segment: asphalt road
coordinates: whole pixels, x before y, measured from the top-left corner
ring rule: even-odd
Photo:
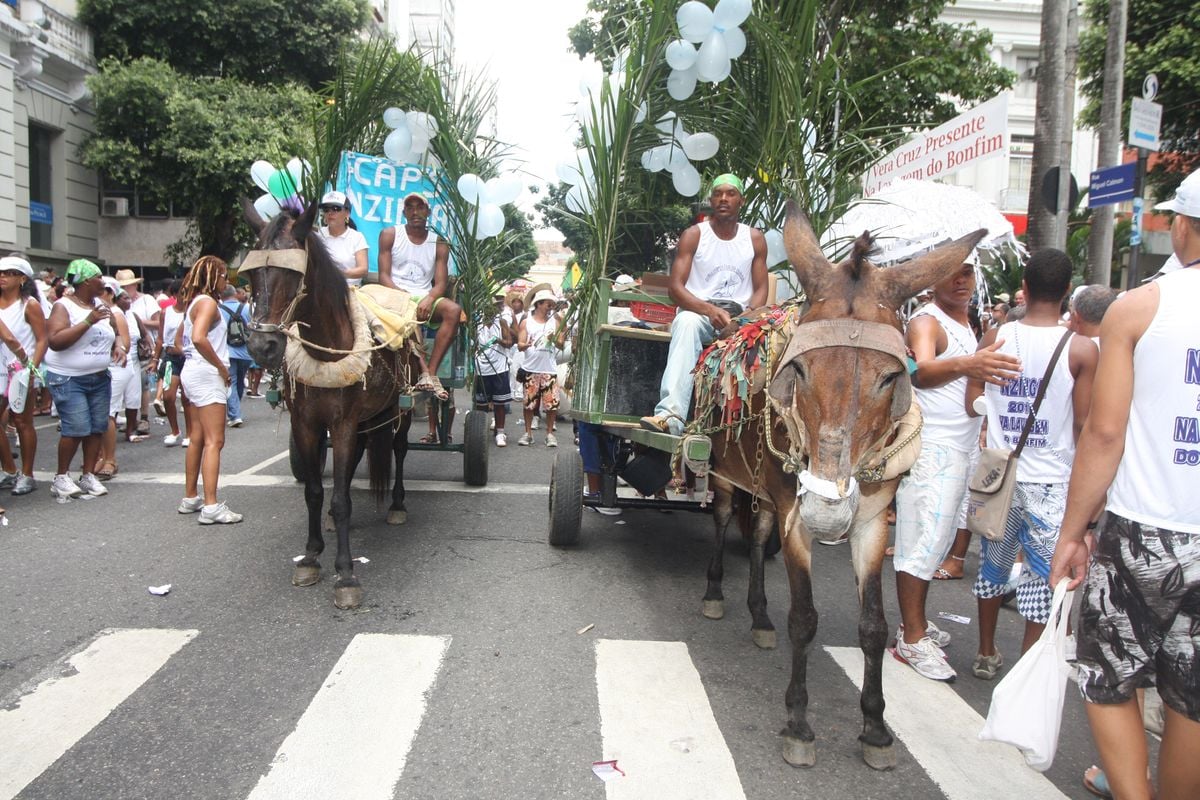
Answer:
[[[745,546],[731,541],[726,557],[726,618],[713,622],[699,615],[712,528],[707,515],[642,511],[609,517],[587,512],[579,547],[560,551],[546,545],[547,484],[553,452],[541,445],[492,450],[489,490],[465,491],[460,454],[410,454],[407,525],[388,528],[367,492],[354,491],[353,545],[367,597],[361,609],[341,612],[332,605],[332,549],[323,557],[327,578],[309,589],[290,586],[291,559],[305,548],[303,492],[287,473],[288,420],[258,400],[247,400],[245,428],[229,431],[223,458],[223,499],[247,517],[241,525],[204,527],[174,510],[181,495],[183,451],[152,442],[119,446],[120,473],[104,498],[59,504],[50,497],[47,480],[30,496],[4,499],[11,525],[0,529],[0,798],[410,797],[415,798],[828,798],[1085,798],[1079,776],[1095,760],[1080,701],[1070,686],[1058,756],[1044,778],[1025,767],[1010,748],[975,740],[994,686],[970,676],[974,627],[937,620],[956,637],[947,651],[961,678],[952,686],[933,684],[887,658],[888,720],[898,736],[899,767],[874,773],[858,757],[856,605],[847,547],[820,547],[815,555],[815,595],[822,618],[810,667],[811,720],[818,737],[818,764],[807,770],[791,769],[778,754],[791,656],[786,634],[787,587],[782,562],[767,563],[769,608],[780,633],[780,649],[760,652],[750,641]],[[928,610],[976,617],[969,580],[934,584]],[[1020,619],[1007,609],[1001,618],[1000,650],[1017,654]],[[47,417],[43,423],[39,471],[51,468],[56,435]],[[613,758],[626,774],[606,784],[593,774],[592,762]],[[890,566],[884,573],[891,622],[897,620]],[[169,583],[170,594],[152,597],[147,588]]]

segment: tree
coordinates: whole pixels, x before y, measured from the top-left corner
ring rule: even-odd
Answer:
[[[1147,178],[1161,197],[1169,196],[1184,176],[1200,166],[1200,103],[1196,102],[1196,87],[1200,85],[1200,6],[1192,0],[1129,0],[1123,94],[1126,98],[1141,95],[1142,82],[1149,72],[1157,75],[1160,87],[1156,101],[1163,106],[1161,158]],[[1109,0],[1086,0],[1085,13],[1089,24],[1080,37],[1080,72],[1083,92],[1088,101],[1081,115],[1081,122],[1091,126],[1098,125],[1103,88],[1106,19],[1109,11]],[[1124,104],[1122,130],[1127,129],[1129,103]]]

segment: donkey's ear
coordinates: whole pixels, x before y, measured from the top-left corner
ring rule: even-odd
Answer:
[[[980,229],[959,239],[941,246],[908,262],[882,270],[879,274],[882,284],[880,302],[894,310],[913,296],[950,276],[964,264],[977,244],[987,233],[986,229]]]
[[[293,237],[298,244],[303,245],[313,228],[316,218],[318,210],[318,204],[314,202],[306,207],[303,213],[293,225],[292,230]]]
[[[265,228],[267,224],[253,204],[249,199],[244,196],[240,198],[240,202],[243,212],[244,219],[256,235],[260,236]]]
[[[786,209],[786,219],[784,229],[784,240],[788,259],[799,279],[800,283],[806,294],[810,299],[819,293],[821,284],[829,272],[831,265],[824,255],[809,221],[798,205],[794,200],[789,200]]]

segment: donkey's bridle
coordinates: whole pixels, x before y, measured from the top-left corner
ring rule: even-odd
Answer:
[[[273,267],[290,270],[298,273],[303,277],[307,272],[308,252],[306,247],[274,250],[253,250],[248,252],[238,270],[239,275],[251,270],[267,267]],[[302,286],[296,296],[285,310],[278,324],[262,323],[252,319],[248,327],[251,332],[264,333],[282,333],[291,322],[291,318],[297,305],[305,295]]]

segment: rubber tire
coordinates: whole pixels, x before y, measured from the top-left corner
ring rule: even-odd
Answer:
[[[289,462],[292,475],[295,480],[299,482],[304,481],[300,460],[296,450],[294,434],[289,433]],[[319,457],[321,469],[321,476],[325,474],[329,444],[327,432],[321,434]]]
[[[489,443],[488,416],[486,412],[471,410],[467,414],[464,424],[463,481],[467,486],[485,486],[488,482]]]
[[[555,456],[550,481],[549,504],[549,544],[556,547],[566,547],[576,545],[579,540],[583,509],[583,468],[579,453],[574,448],[558,449]]]

